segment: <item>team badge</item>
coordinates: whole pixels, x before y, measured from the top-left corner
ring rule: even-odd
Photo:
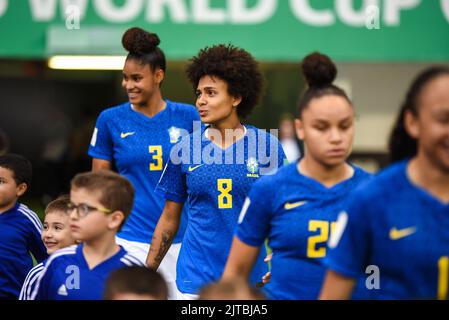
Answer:
[[[247,163],[247,168],[248,174],[247,172],[247,177],[251,177],[258,178],[259,176],[259,165],[257,159],[253,157],[251,157],[246,161]]]
[[[180,137],[181,137],[181,130],[178,128],[173,126],[169,128],[168,131],[170,139],[170,143],[176,143],[178,142]]]

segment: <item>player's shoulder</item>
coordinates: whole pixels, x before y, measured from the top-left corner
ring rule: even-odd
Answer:
[[[371,180],[374,176],[374,174],[354,164],[350,163],[351,166],[354,170],[354,174],[353,179],[356,184],[366,183]]]
[[[44,267],[46,260],[44,260],[44,261],[36,265],[30,270],[28,274],[34,274],[41,271]]]
[[[364,200],[370,201],[373,199],[385,199],[389,197],[394,194],[393,190],[398,190],[403,182],[405,175],[404,175],[406,166],[408,162],[406,161],[400,161],[402,162],[395,163],[382,170],[376,174],[371,176],[367,177],[365,182],[360,185],[354,192],[354,198],[358,198]]]
[[[77,251],[79,245],[74,245],[60,249],[56,251],[52,254],[48,258],[44,263],[45,267],[47,268],[51,265],[57,265],[67,263],[67,261],[72,261],[76,255]]]
[[[290,163],[283,166],[278,169],[271,174],[261,176],[258,180],[254,183],[253,188],[257,192],[268,194],[272,194],[278,192],[285,183],[290,184],[291,177],[294,175],[296,168],[297,164],[295,161],[294,163]]]
[[[198,113],[196,109],[193,105],[185,103],[174,101],[169,100],[167,99],[166,101],[168,106],[171,110],[177,114],[187,116],[196,117],[194,118],[199,118]]]
[[[37,214],[32,210],[25,205],[23,204],[19,204],[17,208],[17,212],[19,213],[19,217],[23,218],[24,220],[35,228],[36,228],[40,233],[42,228],[42,224]]]
[[[273,134],[267,130],[256,127],[252,125],[248,124],[245,123],[244,125],[247,130],[247,134],[255,133],[256,137],[260,139],[262,138],[266,138],[267,140],[268,141],[273,140],[278,141],[278,138]]]
[[[122,118],[123,117],[127,114],[132,111],[130,107],[130,102],[126,102],[121,104],[104,109],[100,114],[99,117],[110,119],[112,118],[117,119],[118,117]]]

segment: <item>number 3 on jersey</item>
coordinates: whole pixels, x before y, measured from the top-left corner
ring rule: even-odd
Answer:
[[[153,146],[149,146],[149,153],[154,155],[152,157],[153,161],[149,166],[150,171],[158,171],[162,170],[163,166],[162,150],[162,146],[160,145],[151,145]]]
[[[220,193],[218,196],[218,208],[221,209],[231,209],[232,207],[232,195],[229,193],[232,189],[232,179],[218,179],[217,182],[217,188]]]

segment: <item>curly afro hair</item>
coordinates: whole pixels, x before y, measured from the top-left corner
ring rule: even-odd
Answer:
[[[228,93],[235,97],[241,97],[242,101],[237,108],[237,113],[240,118],[244,118],[249,115],[254,108],[258,103],[261,95],[263,84],[263,78],[256,61],[251,54],[243,49],[230,45],[219,44],[211,47],[207,47],[199,51],[198,55],[192,58],[190,63],[187,68],[186,73],[195,91],[202,76],[214,76],[226,82],[228,86]]]

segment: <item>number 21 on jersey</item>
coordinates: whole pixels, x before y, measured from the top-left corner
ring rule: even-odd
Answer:
[[[312,258],[322,258],[326,256],[326,244],[329,238],[331,232],[333,232],[336,226],[336,222],[331,222],[323,220],[309,220],[308,231],[310,232],[314,232],[318,231],[320,233],[308,237],[307,246],[307,257]],[[318,243],[323,245],[319,248],[317,248]]]

